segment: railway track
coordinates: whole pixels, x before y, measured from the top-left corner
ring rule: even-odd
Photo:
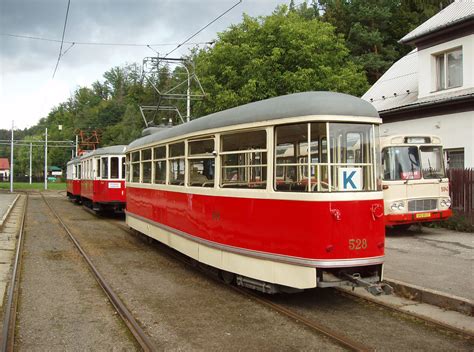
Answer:
[[[110,302],[115,308],[126,325],[141,347],[145,351],[155,351],[156,349],[149,339],[132,314],[104,278],[85,251],[56,211],[46,199],[41,192],[41,197],[54,216],[58,221],[86,262],[97,281],[105,293]]]

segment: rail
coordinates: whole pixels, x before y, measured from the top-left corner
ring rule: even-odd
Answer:
[[[15,331],[16,316],[18,297],[18,292],[17,285],[20,279],[22,254],[24,235],[24,227],[26,215],[26,211],[28,202],[28,194],[26,194],[26,198],[24,204],[20,227],[18,234],[18,238],[13,266],[11,282],[7,294],[7,301],[5,306],[3,324],[1,352],[13,351]]]

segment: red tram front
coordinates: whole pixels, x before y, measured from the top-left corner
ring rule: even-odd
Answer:
[[[80,158],[81,164],[81,197],[83,204],[98,211],[105,210],[122,211],[125,207],[126,196],[125,187],[125,168],[124,163],[125,153],[124,155],[125,146],[120,145],[108,147],[100,148],[84,155]]]
[[[249,104],[214,114],[140,138],[127,147],[127,225],[203,263],[219,269],[226,279],[235,281],[240,285],[268,292],[291,288],[300,289],[346,285],[364,285],[377,294],[383,290],[377,285],[382,279],[385,231],[383,216],[383,202],[379,176],[378,127],[381,120],[372,105],[360,99],[343,94],[326,92],[309,92],[283,96]]]
[[[81,198],[81,183],[80,178],[81,172],[80,170],[81,166],[80,159],[76,157],[71,160],[67,163],[66,181],[67,191],[67,196],[72,200],[79,202]]]

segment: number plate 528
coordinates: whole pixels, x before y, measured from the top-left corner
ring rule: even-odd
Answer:
[[[368,245],[367,244],[367,240],[365,239],[349,239],[349,249],[352,250],[357,250],[366,249]]]

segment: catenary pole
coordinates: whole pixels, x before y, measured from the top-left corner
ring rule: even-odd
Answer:
[[[32,142],[30,142],[29,155],[29,184],[32,184]]]
[[[45,128],[45,155],[44,160],[45,158],[44,171],[44,189],[46,190],[48,189],[47,182],[47,159],[48,141],[48,130],[49,129]]]
[[[10,167],[10,192],[13,193],[13,185],[14,175],[13,177],[14,169],[14,121],[12,121],[11,138],[11,148]]]

